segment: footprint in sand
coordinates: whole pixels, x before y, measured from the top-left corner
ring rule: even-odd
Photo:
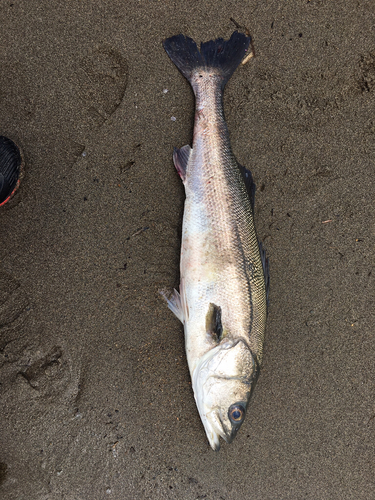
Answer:
[[[0,389],[0,394],[2,394],[10,388],[16,377],[17,369],[14,365],[22,356],[23,351],[27,342],[25,338],[26,334],[25,324],[27,321],[29,306],[29,301],[20,284],[0,267],[0,376],[1,380]]]
[[[89,125],[89,128],[98,128],[111,116],[120,104],[123,98],[126,89],[128,78],[128,66],[126,60],[118,51],[106,46],[99,46],[77,62],[73,79],[75,88],[81,101],[85,104],[85,109],[81,110],[81,122]]]
[[[45,401],[52,401],[57,397],[70,400],[78,395],[79,369],[67,350],[60,346],[46,343],[46,338],[37,326],[31,326],[28,320],[29,301],[20,284],[0,269],[0,376],[2,380],[0,390],[2,394],[17,383],[19,389],[26,397],[39,398]],[[72,99],[66,107],[64,102],[57,103],[61,108],[56,118],[52,117],[52,128],[60,128],[66,138],[63,145],[68,165],[70,156],[72,163],[82,153],[85,143],[108,119],[122,102],[128,81],[128,65],[126,59],[116,50],[107,46],[99,46],[89,51],[75,62],[68,77],[72,92]],[[31,121],[34,115],[25,108],[23,116],[29,112]],[[70,118],[60,123],[61,114]]]
[[[78,394],[79,372],[72,360],[62,347],[51,345],[38,327],[34,328],[28,320],[30,307],[28,298],[17,281],[1,269],[0,276],[0,396],[14,387],[14,383],[18,382],[18,387],[26,398],[39,398],[45,401],[53,400],[57,397],[70,400]]]
[[[358,80],[359,86],[362,92],[375,92],[375,51],[374,51],[363,55],[362,54],[359,64],[359,76]]]
[[[29,302],[19,283],[1,269],[0,270],[0,352],[3,352],[7,345],[22,336],[22,326],[25,320],[29,306]]]
[[[32,353],[29,358],[27,364],[22,367],[18,372],[18,380],[23,387],[26,394],[36,397],[45,401],[59,399],[69,400],[73,399],[78,393],[78,388],[79,374],[74,371],[70,357],[66,355],[63,348],[59,346],[54,346],[49,349],[42,349]]]

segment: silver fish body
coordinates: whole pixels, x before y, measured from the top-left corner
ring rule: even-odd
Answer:
[[[212,449],[220,449],[219,435],[230,443],[243,422],[250,397],[261,366],[267,306],[264,266],[254,226],[252,204],[246,184],[251,185],[251,174],[239,166],[231,150],[228,132],[223,112],[222,95],[225,84],[245,54],[250,41],[246,36],[235,32],[229,41],[218,40],[201,45],[200,53],[192,40],[181,35],[164,41],[167,53],[191,83],[196,99],[193,147],[186,146],[174,152],[174,162],[184,184],[186,196],[183,221],[180,268],[180,293],[174,291],[167,304],[184,325],[187,358],[197,406]]]

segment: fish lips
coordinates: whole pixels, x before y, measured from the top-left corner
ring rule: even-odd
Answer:
[[[205,425],[206,434],[212,448],[216,451],[220,450],[220,445],[219,436],[222,437],[229,445],[233,441],[244,420],[242,420],[239,424],[230,426],[226,425],[225,420],[222,416],[220,410],[216,409],[206,414],[206,423],[209,425]]]

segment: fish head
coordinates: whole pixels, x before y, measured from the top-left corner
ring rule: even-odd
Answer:
[[[211,446],[214,450],[219,450],[220,446],[219,437],[221,436],[227,443],[231,443],[245,419],[246,411],[258,374],[258,365],[249,348],[244,341],[238,339],[234,341],[226,340],[206,353],[200,360],[193,374],[193,383],[194,393],[199,413],[206,432],[207,437]]]

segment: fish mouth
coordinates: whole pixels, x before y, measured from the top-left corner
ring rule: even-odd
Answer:
[[[206,433],[207,438],[211,447],[215,451],[219,451],[220,447],[220,442],[219,437],[223,438],[226,443],[230,444],[234,439],[238,431],[239,427],[232,427],[229,429],[225,424],[221,415],[221,411],[217,409],[200,415],[203,423]]]
[[[227,434],[221,422],[220,414],[218,410],[207,413],[200,414],[202,422],[204,426],[207,438],[211,447],[215,451],[220,451],[220,442],[219,438],[220,436],[227,441]],[[211,418],[214,414],[214,419]],[[217,424],[220,422],[220,426]]]

